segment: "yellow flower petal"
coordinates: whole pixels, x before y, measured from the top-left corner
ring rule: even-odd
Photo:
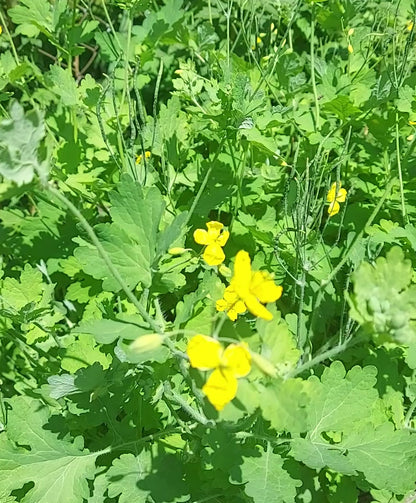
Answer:
[[[342,188],[341,187],[338,191],[336,198],[336,201],[341,202],[345,202],[347,193],[346,189]]]
[[[262,271],[257,271],[253,273],[251,283],[250,290],[261,303],[265,303],[274,302],[280,298],[282,294],[283,289],[281,286],[277,286],[274,282],[273,279],[269,273]]]
[[[335,181],[331,186],[330,190],[328,191],[327,198],[327,202],[332,202],[335,200],[336,196],[336,193],[337,185]]]
[[[233,305],[228,309],[227,314],[230,319],[230,320],[234,321],[237,319],[238,315],[244,313],[247,309],[243,301],[239,300]]]
[[[230,235],[229,231],[223,231],[218,238],[217,237],[216,243],[222,247],[224,247],[227,242]]]
[[[232,321],[236,320],[238,315],[246,311],[246,307],[243,301],[239,297],[236,293],[232,286],[228,286],[225,290],[223,299],[218,300],[216,303],[216,307],[218,311],[227,311],[228,316]]]
[[[222,311],[226,311],[228,309],[229,305],[224,299],[221,299],[216,301],[216,307],[217,311],[222,312]]]
[[[221,344],[215,339],[204,335],[198,334],[193,337],[189,342],[186,351],[190,360],[190,363],[192,367],[202,370],[207,370],[216,368],[220,365],[221,357],[223,349]]]
[[[329,216],[333,216],[337,214],[339,212],[340,206],[338,202],[336,201],[332,201],[328,208],[328,212]]]
[[[206,230],[200,229],[196,229],[193,234],[194,239],[197,244],[205,245],[209,244],[209,238],[208,233]]]
[[[221,360],[221,364],[226,366],[227,370],[233,373],[234,376],[238,378],[246,376],[250,372],[251,368],[251,356],[246,343],[239,344],[231,344],[227,347],[223,353]]]
[[[231,285],[239,297],[244,300],[247,295],[249,295],[249,290],[251,279],[251,262],[249,254],[245,250],[240,250],[236,256],[234,267],[234,275],[231,281]]]
[[[222,223],[215,221],[211,221],[206,224],[206,226],[207,226],[210,243],[215,243],[219,237],[222,229],[223,229],[224,225]]]
[[[236,396],[238,385],[236,377],[230,371],[217,369],[212,372],[202,390],[205,394],[212,405],[219,411]]]
[[[272,314],[261,304],[253,294],[249,294],[244,300],[248,310],[255,316],[259,317],[268,321],[272,320],[273,318]]]
[[[225,255],[220,245],[214,244],[208,244],[204,252],[203,257],[205,261],[208,265],[213,266],[221,264],[224,260],[225,259]]]

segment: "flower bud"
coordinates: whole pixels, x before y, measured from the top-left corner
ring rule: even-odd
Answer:
[[[267,375],[271,377],[276,377],[277,375],[277,371],[274,365],[268,360],[259,354],[254,352],[251,352],[251,358],[253,363],[258,367],[260,371]]]
[[[152,334],[147,334],[137,337],[129,347],[130,350],[136,353],[144,353],[159,348],[163,342],[163,338],[160,334],[154,333]]]
[[[185,248],[181,247],[173,247],[169,249],[168,252],[171,255],[180,255],[186,252],[187,251]]]
[[[223,264],[221,264],[218,269],[219,273],[223,276],[227,278],[231,277],[232,273],[230,268],[229,268]]]

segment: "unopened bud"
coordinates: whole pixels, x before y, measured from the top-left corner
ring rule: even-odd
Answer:
[[[186,252],[187,251],[185,248],[181,247],[173,247],[169,249],[168,252],[171,255],[180,255]]]
[[[261,371],[265,374],[271,377],[276,377],[277,375],[277,371],[274,365],[268,360],[259,354],[251,351],[251,355],[252,361],[259,369]]]
[[[221,264],[218,269],[219,273],[226,278],[231,277],[232,273],[230,268],[229,268],[223,264]]]
[[[348,44],[348,51],[351,55],[354,51],[353,46],[350,44]]]
[[[140,336],[133,341],[129,348],[131,350],[136,353],[144,353],[159,348],[163,342],[163,338],[160,334],[154,333],[152,334],[147,334]]]
[[[354,31],[354,28],[350,28],[348,31],[348,34],[347,34],[349,37],[353,35]]]

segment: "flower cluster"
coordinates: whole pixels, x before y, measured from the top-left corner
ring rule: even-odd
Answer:
[[[247,344],[243,343],[229,345],[225,349],[218,340],[208,336],[198,334],[189,341],[187,348],[187,353],[192,367],[202,370],[213,370],[202,389],[209,401],[219,411],[236,396],[238,385],[237,379],[245,376],[251,371],[251,356]],[[263,305],[275,301],[282,295],[282,287],[275,284],[272,275],[265,271],[252,271],[249,253],[241,249],[236,255],[233,274],[229,285],[225,290],[223,298],[216,302],[217,311],[225,311],[231,320],[235,321],[239,315],[248,310],[254,315],[269,321],[273,318],[272,313]],[[196,229],[193,236],[196,243],[206,246],[202,257],[209,266],[216,266],[222,264],[225,258],[223,248],[226,244],[230,235],[221,222],[211,221],[206,224],[207,229]],[[223,269],[229,269],[222,265]]]
[[[254,315],[270,321],[273,317],[263,304],[276,301],[281,297],[283,288],[275,284],[272,276],[267,271],[252,271],[250,256],[246,251],[241,250],[237,254],[234,266],[234,273],[229,286],[225,289],[224,297],[216,302],[216,307],[218,311],[226,311],[228,316],[232,321],[236,320],[238,315],[248,310]]]
[[[237,344],[230,344],[225,350],[220,342],[213,338],[199,334],[193,337],[189,342],[187,348],[187,353],[192,367],[202,370],[213,370],[202,389],[205,394],[212,405],[219,411],[236,396],[238,385],[237,379],[248,375],[251,369],[251,356],[247,344],[243,343]]]

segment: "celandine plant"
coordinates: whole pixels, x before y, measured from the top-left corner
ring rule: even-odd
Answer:
[[[410,503],[416,500],[416,255],[414,179],[416,106],[414,5],[405,0],[245,1],[128,0],[124,1],[21,0],[0,8],[0,503],[257,503],[346,502]]]

